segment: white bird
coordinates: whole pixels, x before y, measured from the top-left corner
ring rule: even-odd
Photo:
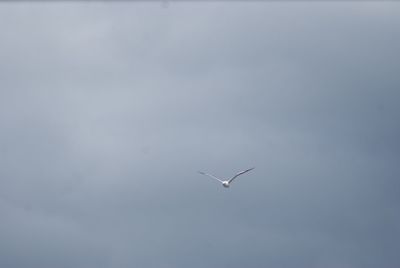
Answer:
[[[235,175],[231,178],[227,180],[222,180],[210,174],[209,174],[199,171],[200,174],[204,175],[219,181],[220,182],[221,182],[224,187],[227,188],[231,185],[230,184],[234,179],[243,174],[254,169],[254,167],[240,172]]]

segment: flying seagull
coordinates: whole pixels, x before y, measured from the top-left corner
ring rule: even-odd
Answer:
[[[209,174],[199,171],[200,174],[204,175],[219,181],[220,182],[221,182],[224,187],[228,188],[230,185],[230,184],[234,179],[243,174],[254,169],[254,167],[240,172],[235,175],[231,178],[227,180],[222,180],[210,174]]]

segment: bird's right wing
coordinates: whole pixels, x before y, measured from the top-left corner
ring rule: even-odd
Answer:
[[[229,180],[229,184],[230,183],[237,177],[241,175],[254,169],[254,167],[240,172],[238,173]]]
[[[210,174],[205,173],[200,171],[197,172],[201,174],[209,177],[219,181],[222,183],[223,181],[216,177]]]

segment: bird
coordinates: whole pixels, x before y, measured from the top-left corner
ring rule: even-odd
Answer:
[[[207,173],[200,171],[197,172],[201,174],[207,176],[216,180],[217,180],[222,183],[222,186],[226,188],[229,188],[230,184],[232,183],[234,179],[241,175],[254,169],[254,166],[253,168],[247,169],[243,171],[239,172],[235,175],[229,179],[227,180],[222,180],[218,178],[217,177]]]

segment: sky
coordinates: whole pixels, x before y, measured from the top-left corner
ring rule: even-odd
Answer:
[[[400,212],[400,76],[400,4],[393,2],[263,2],[194,2],[149,3],[71,2],[0,3],[0,268],[57,268],[196,267],[353,268],[399,268]],[[203,171],[225,178],[250,167],[257,167],[237,179],[228,190],[215,181],[197,173]]]

